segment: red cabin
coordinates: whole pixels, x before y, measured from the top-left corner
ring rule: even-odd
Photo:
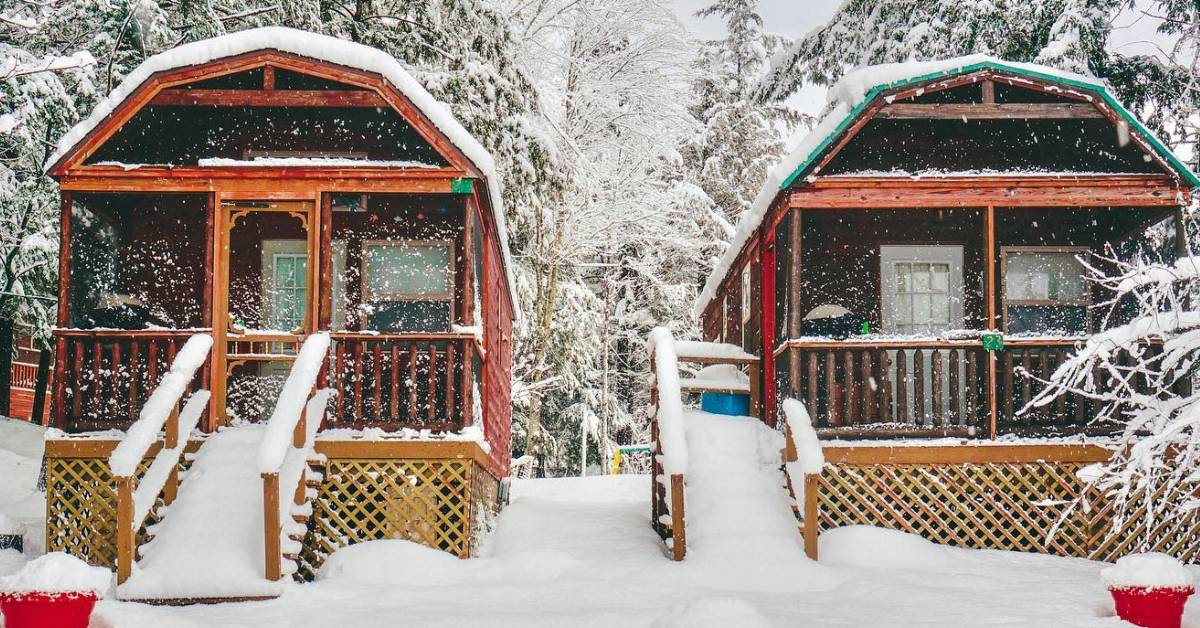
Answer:
[[[62,141],[47,167],[62,189],[60,289],[51,423],[69,433],[129,428],[184,342],[195,334],[212,335],[212,349],[188,389],[212,391],[201,425],[203,431],[264,421],[271,416],[303,340],[317,332],[329,332],[332,341],[315,387],[332,389],[315,448],[330,460],[316,499],[328,516],[304,544],[314,557],[348,540],[393,536],[411,538],[465,556],[471,551],[473,509],[496,509],[499,481],[509,474],[511,331],[516,311],[499,185],[490,154],[398,62],[378,50],[309,33],[269,27],[182,46],[147,60]],[[79,491],[68,486],[102,476],[103,447],[93,437],[85,453],[75,441],[50,442],[50,508],[71,511]],[[94,475],[68,477],[53,462],[81,457]],[[103,528],[58,518],[67,535],[100,535]],[[421,495],[397,493],[406,474],[429,489]],[[47,527],[52,550],[64,541],[54,524]],[[90,559],[110,563],[107,549],[96,549]],[[108,547],[98,536],[84,543]]]

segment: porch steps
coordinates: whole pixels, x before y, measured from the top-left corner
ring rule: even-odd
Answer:
[[[688,409],[684,417],[689,459],[685,492],[688,559],[728,560],[740,564],[803,556],[802,536],[798,532],[794,498],[789,492],[780,472],[782,435],[754,418],[719,415]]]
[[[194,462],[183,478],[176,498],[171,505],[160,509],[161,520],[147,529],[152,538],[138,547],[138,559],[130,578],[118,587],[119,599],[160,604],[205,603],[278,597],[282,590],[282,582],[267,581],[264,574],[263,485],[257,466],[257,453],[265,431],[262,425],[248,425],[224,429],[208,438],[196,452]],[[298,528],[308,523],[308,508],[292,508],[290,528]],[[285,557],[285,570],[295,568],[295,555]],[[301,537],[290,544],[298,547]]]

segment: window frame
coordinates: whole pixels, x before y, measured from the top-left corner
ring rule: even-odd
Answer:
[[[453,302],[455,293],[455,241],[448,239],[372,239],[362,241],[360,265],[360,302],[364,304],[374,302],[435,301],[444,301]],[[445,248],[448,254],[447,275],[447,287],[445,293],[416,294],[404,295],[393,293],[380,296],[375,295],[369,286],[367,269],[368,259],[368,248],[375,247],[405,247]]]
[[[1008,260],[1010,254],[1035,253],[1048,253],[1071,254],[1073,258],[1080,253],[1091,253],[1091,247],[1066,245],[1060,246],[1017,246],[1000,246],[1000,307],[1002,330],[1007,333],[1009,324],[1009,306],[1042,307],[1085,307],[1085,333],[1089,333],[1092,328],[1091,307],[1093,298],[1092,291],[1085,280],[1084,298],[1080,300],[1042,299],[1009,299],[1008,294]],[[1084,274],[1082,265],[1079,274]]]

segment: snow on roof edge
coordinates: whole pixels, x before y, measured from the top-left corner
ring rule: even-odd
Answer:
[[[997,69],[1073,85],[1095,92],[1129,122],[1193,187],[1200,187],[1200,178],[1185,165],[1147,128],[1107,91],[1106,84],[1099,79],[1042,65],[1004,60],[984,54],[974,54],[937,61],[881,64],[861,67],[846,74],[828,90],[827,101],[832,108],[800,142],[771,172],[749,209],[738,222],[734,237],[707,279],[693,309],[694,316],[700,317],[711,302],[745,245],[757,231],[779,191],[789,187],[834,138],[840,136],[846,125],[856,118],[878,93],[905,85],[986,68]]]
[[[58,140],[55,151],[42,166],[48,171],[154,74],[260,50],[276,50],[379,74],[414,104],[455,147],[461,151],[486,178],[492,213],[496,226],[514,311],[519,319],[522,313],[516,302],[516,283],[513,273],[504,208],[494,158],[457,120],[446,105],[434,98],[395,58],[379,49],[325,35],[279,26],[272,26],[246,30],[185,44],[149,57],[126,76],[116,88],[96,104],[89,116],[80,121]]]

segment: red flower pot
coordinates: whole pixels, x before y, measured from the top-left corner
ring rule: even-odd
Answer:
[[[83,593],[42,593],[0,594],[0,608],[5,620],[5,628],[87,628],[92,611],[97,599],[92,592]]]
[[[1137,587],[1109,588],[1115,603],[1117,615],[1122,619],[1135,625],[1147,628],[1181,628],[1183,612],[1186,601],[1194,592],[1194,587],[1155,588]]]

